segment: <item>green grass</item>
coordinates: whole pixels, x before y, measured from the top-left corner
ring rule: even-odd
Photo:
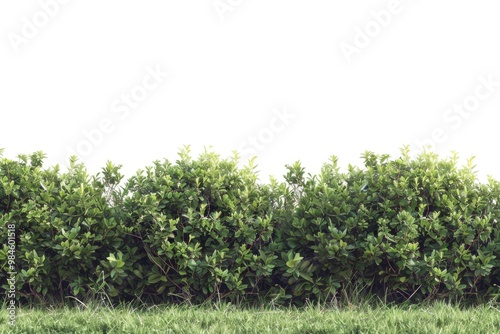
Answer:
[[[486,333],[500,333],[500,309],[486,305],[478,307],[462,309],[442,303],[429,306],[395,307],[386,306],[370,307],[352,307],[340,310],[329,308],[310,306],[302,309],[290,308],[273,309],[267,308],[244,309],[228,305],[221,305],[196,307],[190,306],[171,306],[136,309],[130,306],[126,307],[109,308],[94,306],[76,308],[33,309],[25,308],[18,311],[16,324],[13,328],[7,324],[7,313],[4,306],[0,314],[0,333],[7,333],[191,333],[350,333]]]

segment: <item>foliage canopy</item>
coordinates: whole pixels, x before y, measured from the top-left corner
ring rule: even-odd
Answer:
[[[477,181],[471,160],[466,166],[457,167],[457,155],[442,160],[433,152],[425,152],[412,159],[405,147],[397,159],[369,152],[363,154],[364,168],[349,166],[348,172],[341,172],[335,156],[325,163],[318,175],[306,175],[299,161],[287,167],[284,183],[272,178],[268,184],[260,183],[253,161],[239,169],[237,153],[227,160],[208,150],[193,160],[187,147],[180,151],[178,161],[157,161],[123,182],[120,167],[109,162],[97,175],[89,175],[84,165],[73,158],[67,171],[61,172],[57,166],[43,169],[44,154],[40,152],[19,156],[17,162],[0,156],[0,283],[8,292],[11,272],[15,272],[16,298],[22,302],[62,302],[69,297],[82,299],[104,295],[115,301],[142,299],[154,302],[180,302],[201,303],[207,300],[286,303],[302,304],[307,301],[331,301],[359,286],[368,294],[384,296],[390,300],[415,302],[438,299],[479,301],[498,297],[500,280],[500,233],[499,182],[490,178],[486,185]]]

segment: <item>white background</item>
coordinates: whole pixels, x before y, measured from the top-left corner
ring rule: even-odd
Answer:
[[[17,154],[41,150],[47,154],[47,165],[65,164],[70,150],[85,147],[89,150],[80,157],[94,174],[108,161],[123,165],[127,176],[156,160],[175,160],[182,145],[191,145],[194,157],[206,146],[227,158],[236,149],[247,151],[250,136],[260,137],[257,163],[263,182],[269,174],[279,177],[285,172],[284,165],[300,160],[308,172],[316,173],[332,154],[338,156],[342,166],[361,163],[360,155],[366,150],[397,157],[402,145],[410,145],[414,151],[437,130],[441,141],[433,149],[445,158],[454,149],[465,159],[475,154],[480,178],[490,174],[500,180],[500,160],[498,156],[500,89],[500,4],[496,1],[359,1],[227,0],[183,1],[147,0],[143,1],[42,0],[38,1],[1,1],[0,7],[0,147],[5,148],[4,156],[14,159]],[[147,68],[160,70],[170,74],[126,115],[115,112],[113,104],[139,87],[148,74]],[[465,117],[453,112],[454,121],[444,119],[448,109],[467,100],[473,104],[477,88],[484,96],[488,91],[481,84],[480,77],[493,79],[497,86]],[[294,116],[285,124],[275,119],[276,110],[285,109]],[[102,121],[108,122],[108,133],[97,134]],[[95,134],[91,144],[84,132]],[[346,44],[358,52],[349,55]]]

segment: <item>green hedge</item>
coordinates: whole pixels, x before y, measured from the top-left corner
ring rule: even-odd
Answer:
[[[120,167],[109,163],[97,175],[89,175],[84,166],[72,158],[68,171],[62,173],[57,167],[43,168],[44,154],[37,152],[14,161],[2,157],[0,164],[0,284],[8,292],[9,264],[16,270],[16,298],[23,303],[49,303],[64,302],[73,297],[82,300],[103,296],[115,302],[129,300],[200,303],[209,300],[244,302],[303,303],[307,301],[332,301],[359,288],[371,295],[378,295],[390,300],[416,302],[436,299],[482,301],[498,297],[500,290],[499,182],[491,179],[484,185],[477,181],[471,161],[464,167],[457,167],[457,155],[443,160],[433,153],[425,152],[412,160],[406,148],[397,159],[368,152],[364,154],[364,169],[350,166],[346,172],[341,172],[334,156],[317,175],[306,175],[299,161],[288,167],[283,183],[271,178],[268,183],[260,182],[252,160],[243,168],[238,168],[238,155],[225,159],[207,150],[194,161],[185,147],[175,163],[157,161],[127,180],[120,173]],[[9,238],[15,240],[15,255],[9,247]]]
[[[297,163],[291,170],[289,184],[300,190],[301,197],[293,215],[284,228],[288,248],[303,258],[296,266],[301,274],[297,275],[292,289],[297,296],[319,297],[326,298],[345,286],[361,283],[375,293],[382,295],[389,294],[393,299],[418,301],[447,297],[479,297],[499,295],[500,232],[498,199],[500,187],[497,181],[490,179],[487,185],[477,183],[472,164],[457,170],[457,156],[441,161],[434,153],[424,153],[412,161],[407,150],[402,150],[402,156],[394,160],[368,152],[363,155],[365,166],[363,170],[350,166],[348,173],[340,173],[336,158],[324,166],[320,174],[304,181],[302,168]]]

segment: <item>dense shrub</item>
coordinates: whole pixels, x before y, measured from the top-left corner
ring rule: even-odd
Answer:
[[[273,290],[276,255],[282,246],[272,240],[275,229],[273,222],[274,194],[272,187],[258,184],[253,165],[239,170],[236,156],[229,160],[221,160],[215,153],[205,152],[196,160],[192,160],[186,148],[180,154],[180,160],[175,164],[157,161],[153,166],[139,172],[127,182],[124,206],[127,218],[127,226],[135,226],[135,234],[140,240],[152,264],[143,274],[144,281],[152,288],[151,292],[160,295],[175,296],[180,299],[199,302],[213,298],[234,300],[246,296],[266,294]]]
[[[364,154],[365,170],[350,166],[348,173],[340,173],[336,158],[324,166],[319,176],[313,176],[305,180],[299,163],[289,168],[289,183],[300,191],[300,200],[293,217],[282,230],[287,234],[287,246],[300,256],[301,260],[293,264],[297,273],[291,289],[298,297],[330,298],[338,289],[362,283],[374,293],[384,294],[388,292],[395,300],[417,300],[463,296],[493,295],[498,294],[500,254],[498,194],[500,184],[491,178],[487,185],[476,182],[471,160],[464,168],[457,169],[457,156],[441,161],[434,153],[423,153],[417,159],[411,160],[405,148],[400,158],[391,161],[387,155],[378,156],[370,152]]]
[[[500,280],[499,182],[490,178],[486,184],[477,181],[471,160],[465,167],[457,168],[458,156],[440,160],[436,154],[425,152],[412,160],[406,148],[397,159],[368,152],[364,154],[364,169],[351,166],[342,173],[334,156],[325,164],[319,174],[306,176],[300,162],[287,167],[285,182],[261,182],[252,161],[240,169],[237,154],[229,159],[222,159],[214,153],[206,151],[194,160],[186,147],[175,163],[157,161],[123,182],[120,167],[109,163],[96,175],[88,175],[84,165],[72,158],[68,171],[61,173],[57,167],[43,168],[43,153],[37,152],[14,161],[4,158],[0,162],[0,285],[8,290],[9,252],[9,227],[15,226],[15,263],[17,298],[24,302],[61,302],[70,297],[81,299],[103,295],[113,301],[139,299],[155,302],[184,301],[198,303],[208,300],[303,303],[308,300],[327,301],[351,293],[356,286],[394,301],[418,301],[442,298],[478,301],[498,297]]]
[[[87,293],[95,293],[100,291],[109,282],[108,292],[112,294],[113,286],[120,285],[119,277],[114,277],[112,270],[105,272],[101,268],[109,269],[110,261],[106,258],[129,248],[126,236],[117,221],[120,216],[120,209],[109,205],[117,193],[114,188],[119,182],[121,177],[118,173],[118,168],[109,163],[104,170],[104,176],[88,176],[84,166],[72,159],[68,172],[61,174],[57,167],[42,171],[43,154],[38,152],[28,156],[20,155],[18,163],[4,158],[0,164],[0,209],[0,224],[3,228],[0,238],[1,245],[0,256],[3,270],[0,274],[3,288],[8,289],[6,282],[9,252],[6,231],[8,225],[14,225],[16,238],[15,263],[18,274],[16,280],[18,296],[29,300],[38,299],[45,302],[60,300],[69,295],[81,296]],[[128,266],[133,265],[134,258],[128,260]],[[105,280],[111,275],[113,280]]]

